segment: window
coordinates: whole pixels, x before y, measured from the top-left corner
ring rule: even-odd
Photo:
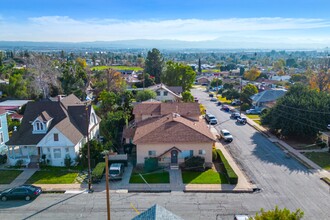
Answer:
[[[65,147],[65,151],[66,157],[69,157],[70,155],[68,146],[66,149]]]
[[[62,158],[61,157],[61,149],[59,148],[55,149],[53,149],[54,157],[56,159]]]
[[[150,151],[148,151],[148,156],[154,156],[152,157],[156,156],[156,151],[152,150]]]
[[[155,92],[157,93],[157,96],[160,96],[160,91]]]
[[[2,121],[0,117],[0,128],[2,128]]]
[[[199,150],[199,155],[205,155],[206,153],[206,151],[204,150]]]
[[[166,91],[164,91],[164,96],[167,96],[168,94],[168,92]]]
[[[39,131],[44,130],[43,125],[43,123],[42,123],[38,121],[38,122],[35,123],[35,130]]]
[[[0,142],[1,144],[4,143],[4,139],[3,132],[0,132]]]
[[[181,152],[181,158],[192,157],[193,155],[193,150],[185,150]]]
[[[54,141],[59,141],[59,138],[58,133],[54,133],[53,136],[54,134]]]

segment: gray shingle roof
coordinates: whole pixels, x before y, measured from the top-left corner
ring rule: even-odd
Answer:
[[[269,102],[274,101],[278,99],[283,96],[286,92],[286,90],[280,89],[277,89],[273,90],[267,90],[256,94],[252,96],[251,95],[251,99],[255,102]]]
[[[8,142],[6,142],[6,145],[36,145],[47,134],[32,134],[33,127],[30,123],[40,116],[47,118],[53,118],[47,131],[48,132],[55,127],[67,137],[71,142],[75,144],[79,142],[87,133],[86,118],[86,107],[78,98],[73,95],[69,96],[64,98],[60,102],[44,101],[34,102],[30,102],[27,104],[23,119],[18,131],[14,132],[12,136]],[[88,112],[91,113],[91,106],[89,106]]]
[[[132,219],[133,220],[182,220],[184,219],[174,214],[163,207],[157,204],[156,204],[142,213]]]

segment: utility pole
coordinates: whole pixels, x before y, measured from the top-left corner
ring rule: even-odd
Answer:
[[[241,113],[242,99],[242,75],[240,78],[240,106],[239,104],[240,108],[240,115],[241,117]]]
[[[89,114],[88,116],[89,111],[88,102],[86,100],[86,120],[87,136],[87,149],[88,147],[87,151],[89,152],[87,152],[88,156],[87,154],[88,160],[88,193],[92,193],[93,192],[91,188],[92,187],[91,174],[91,168],[90,153],[90,149],[89,132]]]
[[[109,157],[108,152],[105,156],[105,164],[106,172],[105,170],[106,174],[106,196],[107,202],[106,200],[107,204],[107,220],[110,220],[110,201],[109,184],[109,168],[108,161]]]

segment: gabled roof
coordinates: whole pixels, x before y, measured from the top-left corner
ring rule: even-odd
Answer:
[[[157,204],[153,206],[140,214],[132,219],[133,220],[182,220],[184,219],[174,214],[161,206],[160,206]]]
[[[154,116],[159,115],[166,115],[170,113],[177,113],[180,115],[188,117],[199,116],[200,112],[199,103],[194,102],[194,103],[173,102],[173,103],[151,102],[143,102],[134,106],[133,113],[133,114],[154,115]]]
[[[156,84],[158,85],[154,85],[147,88],[148,89],[153,91],[157,91],[157,90],[161,89],[165,90],[174,96],[178,98],[182,98],[179,95],[180,93],[177,93],[173,91],[167,86],[163,84]],[[181,92],[182,92],[182,87],[175,87],[173,88],[177,91],[179,91],[179,88],[181,88]]]
[[[6,144],[9,145],[37,145],[46,134],[32,134],[33,127],[30,123],[39,117],[47,120],[40,120],[42,121],[46,121],[51,118],[53,119],[50,124],[48,128],[48,132],[54,128],[58,129],[61,133],[67,137],[71,142],[75,144],[79,142],[87,133],[86,114],[86,107],[75,95],[71,95],[64,98],[59,102],[47,101],[34,102],[30,102],[27,104],[23,119],[18,131],[14,132],[11,138]],[[88,113],[90,116],[91,109],[90,105],[88,109]]]
[[[46,112],[48,111],[43,111],[43,113],[42,111],[38,117],[37,117],[39,121],[44,122],[46,122],[52,119],[52,117],[50,117],[48,113]]]
[[[170,141],[176,143],[210,142],[214,141],[214,137],[207,126],[204,121],[192,121],[183,117],[180,117],[178,114],[173,113],[160,117],[156,117],[147,119],[137,123],[135,132],[134,134],[133,143],[167,143]]]
[[[262,92],[256,94],[252,96],[251,95],[251,99],[255,102],[269,102],[274,101],[278,99],[283,96],[286,92],[288,90],[280,89],[274,89],[272,90],[266,90]]]

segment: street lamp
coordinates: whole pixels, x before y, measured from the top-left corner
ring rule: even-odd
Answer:
[[[90,151],[89,134],[89,114],[87,113],[89,113],[88,109],[89,111],[89,106],[87,100],[85,104],[86,116],[86,120],[87,136],[87,150],[88,166],[88,193],[92,193],[94,191],[90,188],[92,187],[91,174],[91,166],[90,155]]]

